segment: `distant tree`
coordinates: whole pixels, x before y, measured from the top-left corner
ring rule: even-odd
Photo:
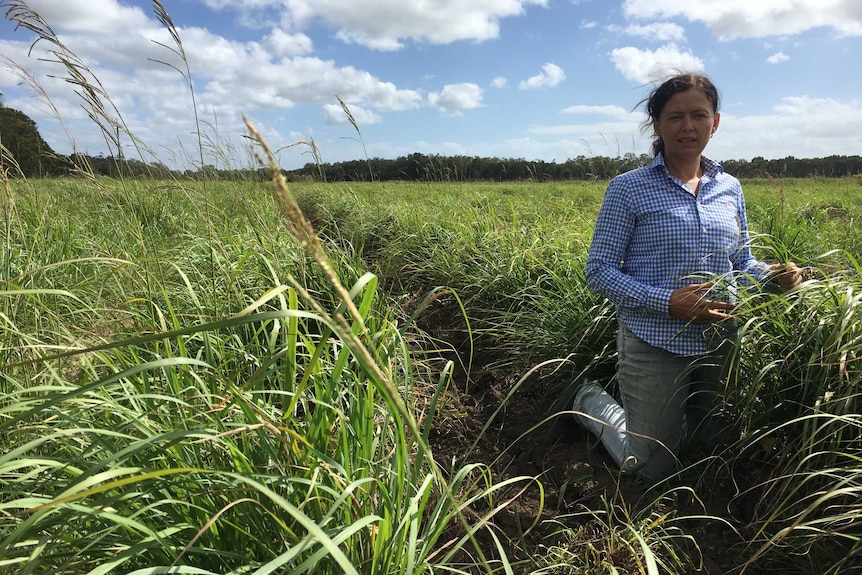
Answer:
[[[46,142],[42,138],[34,121],[21,111],[5,107],[0,99],[0,143],[17,164],[20,169],[20,174],[8,164],[4,157],[2,164],[2,168],[8,171],[9,176],[14,177],[22,174],[26,177],[38,177],[58,175],[60,171],[61,161]]]

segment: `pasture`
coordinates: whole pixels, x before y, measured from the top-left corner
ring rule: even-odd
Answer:
[[[727,383],[725,417],[734,425],[735,439],[721,454],[693,454],[671,483],[654,488],[617,475],[599,448],[572,425],[565,403],[566,385],[584,369],[613,373],[614,308],[585,288],[582,269],[605,182],[284,184],[244,181],[63,180],[4,180],[0,370],[0,571],[12,573],[732,573],[842,573],[862,565],[862,422],[860,411],[862,188],[858,179],[744,181],[756,256],[771,261],[793,260],[805,267],[806,283],[790,295],[750,292],[742,302],[738,377]]]

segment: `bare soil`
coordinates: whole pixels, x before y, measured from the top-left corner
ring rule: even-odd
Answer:
[[[605,525],[590,518],[589,510],[603,513],[611,502],[634,514],[655,512],[670,517],[710,514],[727,519],[728,524],[718,521],[685,521],[685,533],[694,536],[699,550],[688,549],[695,564],[689,572],[712,575],[738,572],[745,541],[728,526],[739,523],[729,505],[736,486],[721,474],[707,470],[689,490],[678,490],[679,498],[657,498],[673,486],[652,489],[629,476],[621,476],[602,447],[566,413],[570,401],[559,373],[531,375],[519,385],[529,368],[498,367],[506,361],[496,353],[473,352],[469,374],[461,364],[468,362],[461,356],[452,384],[431,437],[432,449],[443,469],[454,469],[474,462],[488,464],[497,482],[513,478],[535,478],[540,482],[523,480],[505,492],[516,499],[493,517],[497,535],[508,548],[508,558],[517,562],[521,573],[533,571],[552,546],[563,545],[573,553],[583,553],[561,527],[582,534],[584,550],[596,549],[599,557],[614,551],[602,548]],[[620,573],[640,573],[631,558],[606,556]],[[490,536],[484,543],[486,556],[497,556]],[[582,571],[563,567],[553,573],[602,573],[610,571]],[[498,497],[495,506],[507,498]],[[758,573],[752,567],[746,573]]]

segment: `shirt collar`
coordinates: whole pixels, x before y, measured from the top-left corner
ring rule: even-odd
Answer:
[[[701,156],[701,165],[703,169],[703,173],[711,178],[715,178],[718,174],[723,173],[723,168],[719,163],[705,156]],[[667,169],[663,158],[663,154],[659,153],[654,159],[649,167],[656,169],[660,166],[666,173]]]

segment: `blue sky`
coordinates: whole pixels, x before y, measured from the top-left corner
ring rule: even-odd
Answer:
[[[573,157],[648,152],[649,138],[638,129],[644,113],[635,107],[669,68],[704,72],[714,80],[723,96],[721,126],[705,153],[718,160],[862,154],[862,2],[856,0],[430,0],[162,0],[178,29],[191,70],[198,111],[209,150],[207,164],[241,166],[251,163],[244,140],[243,114],[253,121],[288,170],[313,160],[303,142],[314,140],[325,163],[372,157],[393,158],[414,153],[536,159],[561,162]],[[188,86],[179,73],[154,59],[182,66],[164,46],[171,40],[146,0],[23,0],[47,21],[65,44],[95,73],[133,133],[149,148],[144,159],[179,167],[197,159],[194,112]],[[48,43],[32,44],[30,33],[5,20],[0,25],[0,89],[6,106],[29,113],[50,145],[59,152],[105,153],[108,149],[58,65],[45,61]],[[335,97],[345,101],[360,127],[365,150]]]

